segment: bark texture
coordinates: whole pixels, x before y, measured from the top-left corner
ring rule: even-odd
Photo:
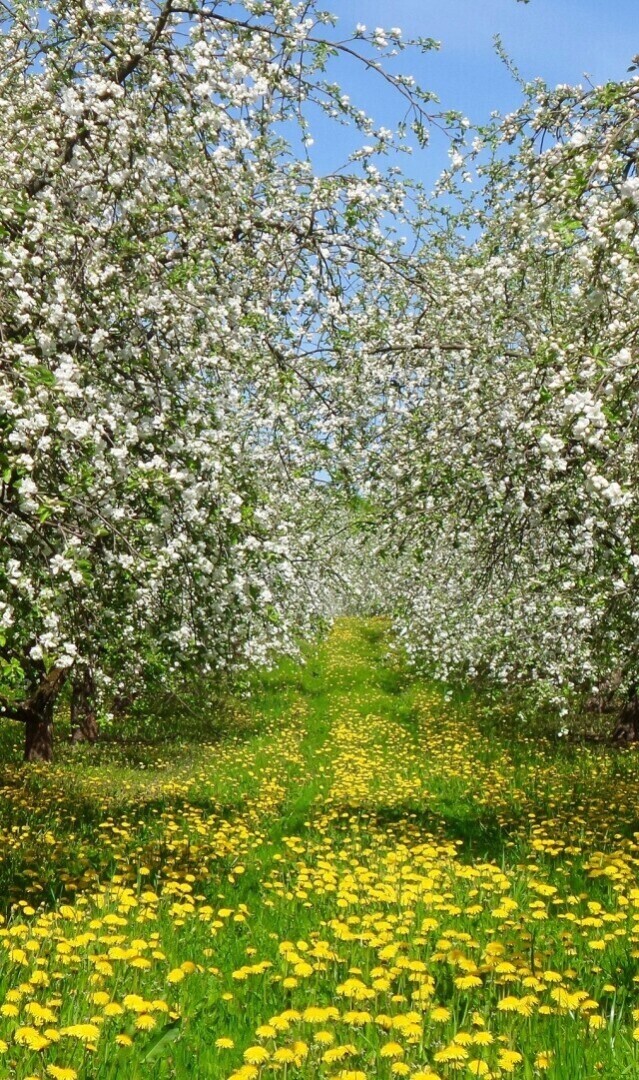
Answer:
[[[617,720],[613,733],[613,741],[619,744],[626,744],[639,741],[639,698],[636,686],[632,686],[629,692],[628,699]]]
[[[24,756],[26,761],[35,762],[50,762],[53,757],[53,717],[55,701],[67,678],[67,669],[53,668],[43,678],[34,693],[24,702],[8,710],[6,714],[25,724],[25,747]]]
[[[71,704],[71,724],[72,730],[71,739],[74,744],[84,742],[95,743],[99,736],[99,730],[95,702],[95,686],[91,671],[86,669],[74,678],[73,682]]]
[[[24,757],[27,762],[51,762],[53,758],[53,706],[41,716],[32,715],[25,721],[25,744]]]

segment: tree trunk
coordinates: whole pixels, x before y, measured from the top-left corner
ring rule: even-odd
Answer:
[[[71,705],[71,722],[72,730],[71,739],[74,744],[84,742],[95,743],[100,735],[95,706],[95,687],[90,669],[83,669],[73,681]]]
[[[637,687],[633,685],[630,688],[627,701],[622,710],[616,722],[612,737],[613,741],[619,744],[628,744],[639,740],[639,697],[637,691]]]
[[[25,748],[24,755],[25,761],[34,762],[51,762],[53,758],[53,700],[42,715],[32,714],[25,720]]]
[[[33,694],[23,703],[7,714],[25,723],[25,760],[31,762],[50,762],[53,757],[53,720],[55,701],[67,678],[68,668],[53,668],[46,674]]]

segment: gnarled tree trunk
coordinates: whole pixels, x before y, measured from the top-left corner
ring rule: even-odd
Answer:
[[[82,742],[96,743],[99,735],[99,730],[95,705],[95,686],[91,671],[85,668],[77,674],[73,681],[71,704],[71,739],[74,744]]]
[[[34,714],[25,719],[25,746],[24,755],[25,761],[34,762],[51,762],[53,758],[53,700],[44,710],[41,716]]]

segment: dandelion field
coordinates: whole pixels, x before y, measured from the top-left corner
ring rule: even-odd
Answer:
[[[499,707],[446,699],[442,689],[414,680],[388,662],[385,623],[342,620],[302,668],[287,662],[270,674],[224,735],[207,745],[148,748],[144,759],[99,762],[100,749],[67,752],[54,767],[26,767],[12,760],[11,728],[6,724],[1,808],[3,897],[9,898],[0,932],[0,1076],[18,1080],[137,1077],[285,1078],[450,1080],[454,1077],[633,1077],[639,1075],[639,930],[637,758],[633,752],[563,744],[514,733]]]

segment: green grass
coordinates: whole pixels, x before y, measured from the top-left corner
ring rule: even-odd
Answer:
[[[19,762],[19,729],[5,723],[0,731],[4,778],[0,792],[0,897],[7,922],[0,941],[0,1077],[43,1078],[66,1068],[87,1079],[158,1077],[391,1080],[392,1076],[606,1078],[639,1076],[632,1010],[637,1007],[639,940],[638,756],[597,746],[566,745],[505,722],[506,708],[461,695],[447,702],[444,687],[415,680],[389,659],[387,625],[379,620],[343,622],[298,665],[290,661],[253,678],[248,696],[207,718],[206,737],[139,745],[126,741],[74,749],[61,743],[54,767],[26,767]],[[310,1007],[338,1009],[315,1023]]]

